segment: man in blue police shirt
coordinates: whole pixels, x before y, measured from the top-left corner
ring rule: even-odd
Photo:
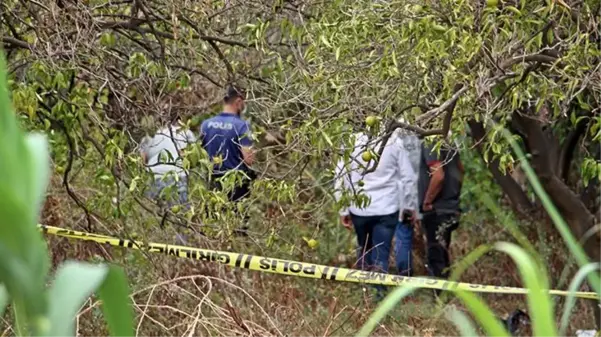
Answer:
[[[233,170],[242,171],[246,176],[241,183],[236,185],[229,195],[229,199],[234,202],[248,196],[250,192],[250,184],[253,177],[253,172],[250,168],[254,160],[253,142],[251,137],[250,126],[248,122],[242,119],[245,108],[245,94],[239,89],[233,87],[228,87],[224,100],[223,111],[218,115],[204,121],[201,126],[200,134],[203,147],[207,152],[211,160],[215,163],[211,177],[211,184],[214,189],[221,189],[220,177]]]

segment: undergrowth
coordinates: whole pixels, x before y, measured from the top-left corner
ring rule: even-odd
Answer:
[[[242,335],[355,335],[375,309],[370,292],[360,285],[320,280],[296,278],[234,269],[218,265],[138,252],[48,236],[49,248],[54,266],[69,258],[97,261],[108,260],[121,266],[128,273],[134,303],[136,335],[204,335],[219,336]],[[330,240],[326,241],[325,235],[317,235],[320,244],[314,250],[303,244],[302,236],[313,236],[315,229],[292,226],[280,232],[277,242],[295,243],[295,249],[282,249],[282,245],[264,245],[264,236],[258,239],[234,237],[211,240],[201,236],[195,237],[194,246],[351,267],[355,259],[352,250],[355,238],[332,221],[319,228],[319,233],[328,233]],[[408,335],[455,335],[459,333],[446,316],[450,309],[468,312],[458,299],[453,299],[443,305],[435,300],[430,290],[419,290],[403,300],[372,334],[385,336]],[[475,208],[464,214],[461,227],[454,234],[451,254],[455,262],[484,243],[513,240],[500,219],[482,209]],[[522,287],[514,262],[504,254],[492,252],[467,269],[460,278],[464,282]],[[536,249],[542,252],[551,271],[552,287],[568,287],[556,284],[565,267],[572,276],[576,269],[558,235],[551,232],[538,233],[547,228],[539,223],[522,224],[529,236],[547,238],[537,242]],[[55,181],[49,189],[49,197],[42,215],[42,223],[87,231],[84,215]],[[79,312],[76,323],[78,335],[106,335],[108,331],[102,320],[98,300],[91,297]],[[133,215],[125,222],[129,231],[146,240],[172,243],[173,231],[170,227],[161,230],[152,218],[137,223]],[[527,309],[525,295],[486,294],[481,296],[501,318],[517,309]],[[591,308],[579,299],[574,309],[567,333],[574,333],[576,329],[591,329],[595,327]],[[418,241],[414,253],[417,274],[425,275],[423,242]],[[269,230],[258,210],[252,220],[256,234]],[[10,317],[5,316],[2,322],[2,336],[14,334]],[[563,298],[555,298],[559,322]],[[99,225],[94,229],[100,233],[115,233]]]

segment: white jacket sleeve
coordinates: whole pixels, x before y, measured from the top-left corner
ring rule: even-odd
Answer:
[[[399,152],[398,157],[398,167],[400,171],[400,182],[399,180],[401,194],[400,207],[400,211],[407,210],[417,210],[417,174],[411,164],[408,152],[404,145],[403,141],[399,138],[398,139]]]

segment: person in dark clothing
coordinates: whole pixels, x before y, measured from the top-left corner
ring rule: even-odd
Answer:
[[[428,269],[432,276],[439,278],[448,278],[450,262],[449,251],[452,233],[459,225],[461,210],[459,206],[464,170],[458,151],[444,145],[437,154],[432,147],[422,142],[422,146],[418,184],[418,195],[420,203],[420,211],[423,215],[422,224],[426,234],[427,244],[427,257]]]
[[[250,195],[250,185],[255,176],[250,168],[254,160],[254,152],[249,123],[241,118],[245,109],[245,95],[240,89],[230,86],[225,94],[223,112],[216,116],[206,120],[202,123],[200,133],[203,147],[207,152],[214,165],[210,180],[210,184],[213,189],[224,190],[222,182],[224,176],[230,172],[237,171],[243,173],[242,180],[237,182],[231,191],[228,191],[229,201],[237,202]],[[248,229],[245,225],[243,230]]]

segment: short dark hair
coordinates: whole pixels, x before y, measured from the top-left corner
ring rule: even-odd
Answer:
[[[234,86],[228,86],[224,98],[224,102],[227,103],[231,103],[236,99],[238,98],[245,99],[245,92],[241,89]]]

